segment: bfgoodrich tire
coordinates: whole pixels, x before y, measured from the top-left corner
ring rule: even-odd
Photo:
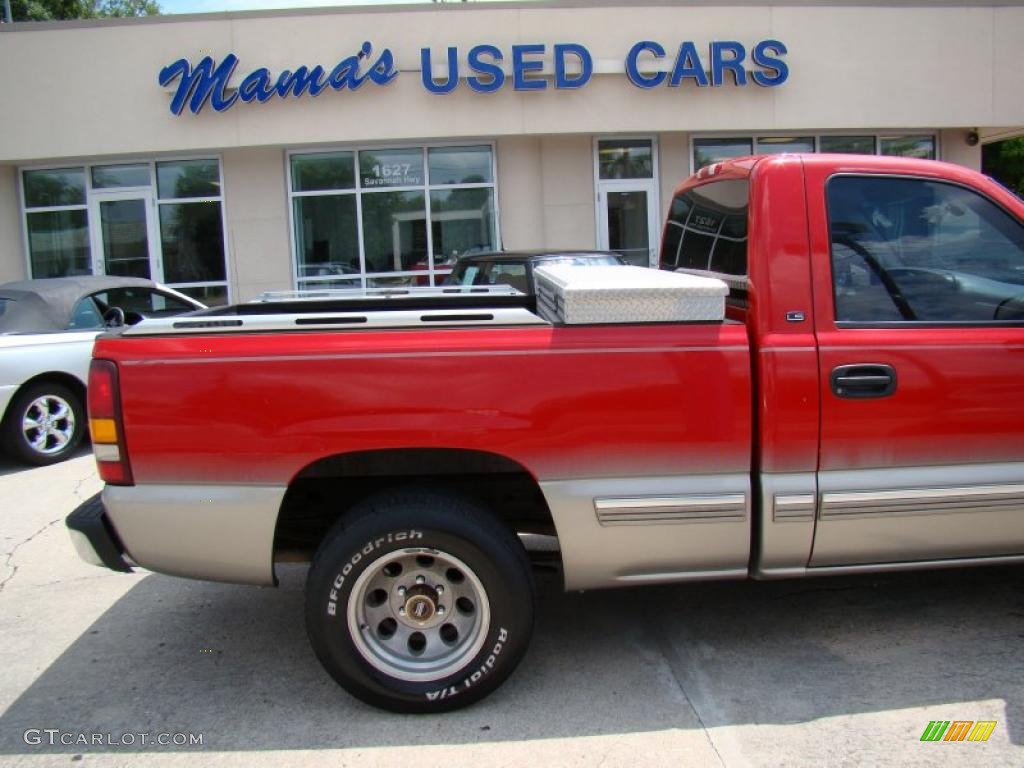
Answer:
[[[374,706],[401,713],[435,713],[471,705],[496,689],[514,670],[526,650],[533,627],[534,593],[528,558],[518,538],[501,521],[467,500],[425,490],[385,493],[365,500],[335,526],[320,546],[308,576],[306,592],[306,622],[311,644],[322,665],[349,693]]]
[[[41,382],[25,388],[9,404],[1,429],[4,446],[12,457],[26,463],[39,466],[52,464],[65,460],[81,443],[86,428],[84,407],[78,394],[63,385],[51,382]]]

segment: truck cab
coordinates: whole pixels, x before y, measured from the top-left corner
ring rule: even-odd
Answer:
[[[1024,275],[1024,205],[997,183],[954,165],[881,157],[811,155],[743,159],[705,168],[677,188],[663,233],[661,268],[717,275],[730,283],[729,315],[747,323],[756,388],[754,474],[759,500],[751,573],[763,577],[987,561],[1024,553]]]

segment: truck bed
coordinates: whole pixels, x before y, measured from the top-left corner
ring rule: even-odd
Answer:
[[[119,363],[126,434],[136,483],[197,483],[286,485],[305,468],[329,455],[394,448],[454,448],[493,452],[520,463],[538,480],[749,472],[751,451],[751,388],[746,327],[730,323],[568,327],[543,324],[507,327],[216,333],[197,331],[177,335],[99,338],[93,355]]]

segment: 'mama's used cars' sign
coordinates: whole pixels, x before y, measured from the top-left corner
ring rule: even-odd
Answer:
[[[232,52],[218,62],[208,55],[193,64],[184,57],[161,69],[158,80],[161,87],[175,87],[169,110],[178,116],[186,109],[197,115],[208,103],[215,111],[224,112],[238,102],[260,102],[308,94],[314,97],[328,90],[355,90],[366,84],[385,87],[399,76],[392,51],[386,48],[375,55],[371,42],[364,42],[357,54],[345,57],[330,69],[321,65],[285,70],[275,76],[264,66],[245,74],[237,88],[230,84],[240,59]],[[735,85],[779,86],[787,80],[790,70],[782,58],[787,52],[786,46],[776,39],[761,40],[749,50],[738,41],[712,41],[703,57],[695,42],[683,42],[670,62],[665,47],[655,41],[641,41],[632,46],[624,60],[625,72],[630,82],[639,88],[677,87],[688,81],[699,87],[720,87],[728,81]],[[509,66],[503,51],[495,45],[481,44],[470,49],[462,65],[457,47],[447,47],[444,79],[437,79],[431,48],[421,48],[421,83],[427,91],[437,94],[449,94],[463,83],[475,92],[490,93],[511,85],[516,91],[540,91],[549,88],[549,80],[542,76],[549,47],[543,44],[512,45]],[[594,73],[594,60],[587,48],[577,43],[558,43],[550,48],[554,68],[553,89],[580,89],[589,83]]]

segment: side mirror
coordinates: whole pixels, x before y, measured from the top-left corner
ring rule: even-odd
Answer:
[[[123,327],[126,323],[125,312],[119,307],[114,306],[107,309],[103,315],[104,326],[108,328],[114,328]]]

